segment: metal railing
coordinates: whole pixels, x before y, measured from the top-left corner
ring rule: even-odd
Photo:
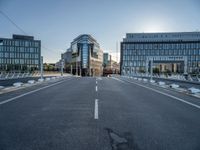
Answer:
[[[169,79],[177,80],[188,81],[196,82],[200,82],[200,76],[196,75],[198,76],[193,76],[189,74],[189,75],[186,76],[181,74],[170,74],[172,75],[164,74],[152,74],[153,79],[154,78]],[[151,77],[151,75],[149,72],[148,74],[144,73],[132,73],[130,74],[126,74],[125,76],[140,77]]]
[[[33,77],[37,75],[38,73],[39,72],[31,73],[22,72],[24,73],[9,72],[11,73],[0,73],[0,80],[13,79],[24,78],[29,77]]]

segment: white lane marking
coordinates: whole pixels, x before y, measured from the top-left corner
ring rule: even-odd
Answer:
[[[3,105],[4,104],[12,101],[22,97],[36,92],[50,87],[54,86],[63,82],[65,81],[61,81],[56,83],[43,87],[42,87],[38,89],[25,93],[15,97],[5,100],[0,102],[0,105]]]
[[[97,93],[98,89],[97,84],[95,88],[95,89]]]
[[[143,85],[137,84],[139,83],[132,82],[125,80],[127,82],[135,84],[139,86],[153,91],[161,94],[169,97],[177,100],[184,103],[197,108],[200,109],[200,106],[193,103],[189,102],[185,100],[174,96],[163,92],[157,90]]]
[[[95,99],[95,103],[94,114],[94,119],[98,119],[99,118],[98,115],[98,99]]]
[[[97,80],[96,83],[97,85]]]
[[[110,77],[113,79],[126,84],[126,82],[124,82],[124,81],[114,77]]]

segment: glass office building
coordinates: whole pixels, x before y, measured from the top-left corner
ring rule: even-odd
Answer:
[[[34,40],[34,37],[32,36],[17,35],[13,35],[13,37],[12,39],[4,38],[0,38],[0,70],[1,72],[5,71],[10,72],[29,72],[33,71],[38,70],[40,65],[41,49],[41,41],[37,40]]]
[[[126,36],[121,43],[121,62],[120,66],[121,74],[147,73],[149,73],[151,64],[152,62],[153,68],[157,68],[159,73],[167,72],[184,74],[191,73],[200,73],[200,32],[177,32],[175,33],[127,33]]]
[[[83,34],[74,39],[72,43],[71,41],[71,49],[70,47],[72,54],[72,60],[71,60],[73,67],[73,72],[74,74],[78,74],[84,76],[92,76],[101,75],[102,73],[103,54],[102,50],[100,48],[99,44],[92,36],[87,34]]]
[[[105,68],[108,64],[109,66],[109,64],[111,61],[111,55],[108,54],[110,53],[103,53],[103,65]]]

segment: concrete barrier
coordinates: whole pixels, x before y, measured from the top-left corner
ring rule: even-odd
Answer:
[[[155,80],[150,80],[150,83],[155,83]]]
[[[38,82],[43,82],[44,80],[45,79],[42,78],[38,79]]]
[[[45,81],[48,81],[52,78],[45,78]]]
[[[33,84],[35,83],[35,80],[28,80],[28,82],[26,83]]]
[[[143,78],[143,81],[145,82],[149,81],[145,78]]]
[[[189,92],[193,94],[200,93],[200,89],[199,89],[192,87],[188,89]]]
[[[160,82],[159,80],[158,85],[163,86],[165,85],[165,82],[161,81]]]
[[[57,78],[55,77],[51,77],[52,80],[55,80]]]
[[[21,82],[17,82],[12,85],[15,87],[19,87],[23,85],[23,83]]]
[[[170,84],[170,88],[179,88],[180,86],[176,84]]]

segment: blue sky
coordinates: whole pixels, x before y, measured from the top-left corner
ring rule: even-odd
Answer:
[[[186,31],[200,31],[200,0],[0,0],[0,9],[5,13],[19,26],[27,33],[42,41],[42,45],[49,49],[42,48],[42,53],[45,62],[55,62],[59,60],[60,54],[66,50],[70,45],[71,41],[80,34],[86,33],[91,35],[96,38],[103,50],[115,54],[116,50],[116,42],[120,43],[127,32],[163,32]],[[18,34],[24,34],[14,26],[5,18],[0,13],[0,37],[11,37],[13,33]]]

